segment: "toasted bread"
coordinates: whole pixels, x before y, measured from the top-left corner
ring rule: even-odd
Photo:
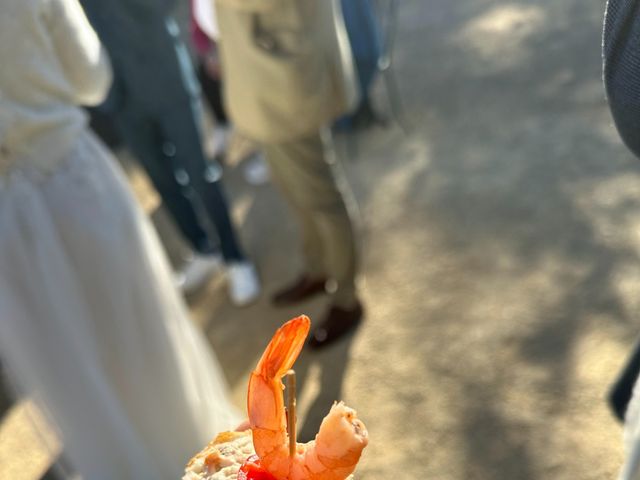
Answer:
[[[247,458],[255,454],[250,430],[243,432],[222,432],[200,452],[193,457],[188,463],[182,480],[236,480],[239,469]]]

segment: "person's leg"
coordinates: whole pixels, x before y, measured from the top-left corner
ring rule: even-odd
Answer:
[[[180,184],[195,208],[202,228],[209,232],[211,238],[218,237],[222,253],[227,267],[229,291],[232,302],[239,306],[247,304],[257,298],[260,292],[259,281],[254,267],[244,256],[239,246],[219,179],[221,171],[206,161],[203,149],[200,129],[201,103],[197,89],[193,89],[193,68],[186,48],[175,36],[175,49],[183,79],[183,86],[173,85],[177,89],[182,88],[190,99],[160,113],[159,119],[164,137],[172,147],[172,162],[174,171],[179,172]]]
[[[170,162],[185,193],[196,211],[201,227],[209,233],[209,238],[218,237],[221,251],[227,268],[229,292],[232,302],[238,306],[246,305],[256,299],[260,292],[260,284],[254,267],[246,258],[239,245],[219,178],[221,170],[206,161],[202,147],[198,128],[192,106],[187,104],[179,106],[158,117],[162,124],[162,133],[165,144],[171,146]]]
[[[189,100],[176,105],[172,108],[158,114],[158,119],[166,142],[172,146],[172,162],[174,171],[179,171],[182,178],[180,182],[199,215],[201,226],[213,236],[217,234],[224,259],[228,263],[235,263],[245,261],[230,218],[228,207],[219,182],[220,173],[206,160],[202,144],[200,119],[202,110],[199,88],[194,88],[197,83],[196,75],[189,55],[185,46],[175,34],[177,26],[172,17],[167,23],[170,34],[174,36],[174,45],[177,62],[182,78],[182,85],[172,85],[176,89],[182,89]]]
[[[231,220],[226,200],[217,174],[213,174],[214,166],[207,162],[203,154],[199,133],[192,110],[189,106],[173,109],[160,119],[163,139],[165,143],[171,146],[170,151],[170,163],[178,174],[183,190],[195,209],[202,228],[209,232],[212,237],[217,235],[224,259],[227,263],[243,261],[245,257],[239,245]]]
[[[272,180],[285,198],[296,218],[302,239],[302,249],[304,261],[304,274],[309,277],[318,279],[327,277],[321,234],[312,215],[308,211],[297,199],[296,186],[291,184],[287,158],[289,154],[287,148],[277,144],[273,145],[264,145],[265,158],[272,176]],[[283,162],[282,157],[286,157]]]
[[[224,258],[227,263],[244,261],[246,259],[237,239],[231,220],[226,198],[223,192],[221,182],[217,181],[209,182],[205,181],[200,185],[201,197],[205,207],[217,231],[220,241],[221,250]]]
[[[277,306],[285,306],[299,302],[319,294],[327,293],[327,281],[328,273],[325,267],[322,237],[312,216],[297,200],[295,190],[288,182],[287,162],[279,162],[278,160],[283,154],[281,145],[264,145],[264,152],[274,184],[278,187],[290,206],[297,220],[302,240],[302,247],[304,262],[304,269],[295,280],[278,289],[272,296],[272,303]]]
[[[303,236],[307,268],[313,271],[324,272],[331,280],[335,281],[334,305],[344,308],[352,308],[357,302],[355,283],[357,267],[357,256],[353,226],[342,194],[338,186],[338,171],[329,164],[321,135],[317,135],[285,143],[265,145],[265,152],[275,181],[279,184],[300,220]]]
[[[221,126],[227,126],[229,122],[223,103],[222,96],[222,84],[220,79],[217,79],[208,74],[204,65],[203,60],[200,60],[197,68],[197,75],[205,98],[213,114],[217,124]]]
[[[191,202],[185,195],[181,187],[178,183],[166,152],[171,153],[171,147],[163,143],[163,139],[158,125],[149,117],[136,115],[125,111],[116,120],[119,132],[128,147],[143,167],[177,226],[194,251],[204,254],[210,254],[216,250],[215,242],[211,241],[208,234],[201,226]]]

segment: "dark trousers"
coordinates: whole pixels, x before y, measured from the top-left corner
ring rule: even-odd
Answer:
[[[624,421],[627,409],[633,395],[633,391],[640,374],[640,341],[637,341],[626,364],[619,374],[608,395],[609,404],[617,418],[622,422]]]
[[[211,109],[217,123],[224,126],[228,124],[228,118],[224,107],[222,95],[222,83],[220,79],[213,78],[207,73],[202,60],[200,60],[197,69],[197,74],[201,87],[203,95]]]
[[[165,114],[151,114],[129,109],[115,115],[115,122],[124,141],[143,166],[179,229],[195,251],[206,255],[220,250],[226,262],[243,260],[244,256],[239,245],[231,222],[227,204],[219,179],[219,167],[210,163],[205,159],[198,130],[192,110],[188,105],[175,107]]]

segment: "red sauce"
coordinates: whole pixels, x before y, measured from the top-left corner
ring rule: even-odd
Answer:
[[[274,476],[260,465],[260,461],[258,455],[253,455],[245,460],[238,473],[237,480],[278,480]]]

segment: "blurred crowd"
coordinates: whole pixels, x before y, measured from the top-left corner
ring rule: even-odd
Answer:
[[[204,335],[191,323],[181,295],[201,288],[213,274],[223,269],[230,301],[239,308],[252,303],[261,295],[260,273],[239,240],[223,185],[227,145],[232,131],[253,142],[251,169],[245,172],[250,183],[272,182],[285,197],[298,223],[304,266],[297,277],[272,294],[273,306],[291,305],[318,295],[328,295],[327,314],[314,325],[307,347],[324,348],[358,326],[365,313],[357,290],[358,252],[351,197],[332,148],[331,127],[339,119],[344,130],[373,115],[366,92],[377,69],[380,45],[372,8],[368,2],[347,2],[344,16],[340,2],[308,0],[195,0],[190,3],[189,46],[184,43],[173,0],[3,0],[0,24],[1,97],[0,122],[0,346],[3,362],[16,386],[36,400],[59,430],[69,464],[85,479],[179,478],[186,460],[219,431],[232,428],[243,418],[228,401],[223,375]],[[146,173],[191,253],[173,270],[155,230],[134,199],[131,189],[108,145],[123,144]],[[214,121],[205,123],[205,111]],[[353,26],[347,33],[345,19]]]
[[[64,443],[65,455],[75,472],[86,479],[179,479],[186,460],[221,430],[234,428],[243,419],[228,399],[223,373],[205,336],[191,322],[181,293],[197,291],[215,274],[224,271],[230,302],[240,308],[255,302],[262,293],[260,272],[239,238],[224,185],[230,139],[240,137],[252,142],[245,177],[250,184],[271,182],[282,195],[297,223],[304,268],[270,296],[273,308],[295,304],[323,294],[327,297],[326,315],[313,325],[307,348],[324,349],[360,326],[366,312],[358,290],[359,248],[352,196],[332,146],[332,130],[351,130],[376,120],[368,92],[384,61],[383,35],[371,0],[191,0],[186,34],[173,16],[177,0],[0,0],[0,331],[0,356],[18,390],[32,396],[52,419]],[[624,140],[637,150],[640,114],[640,25],[634,1],[609,1],[605,30],[605,81],[614,116]],[[127,180],[108,145],[121,142],[146,173],[191,252],[174,269],[154,228],[136,201]],[[636,357],[622,376],[613,400],[622,419],[627,415],[629,461],[620,478],[640,478],[640,394],[632,394],[640,365]]]

